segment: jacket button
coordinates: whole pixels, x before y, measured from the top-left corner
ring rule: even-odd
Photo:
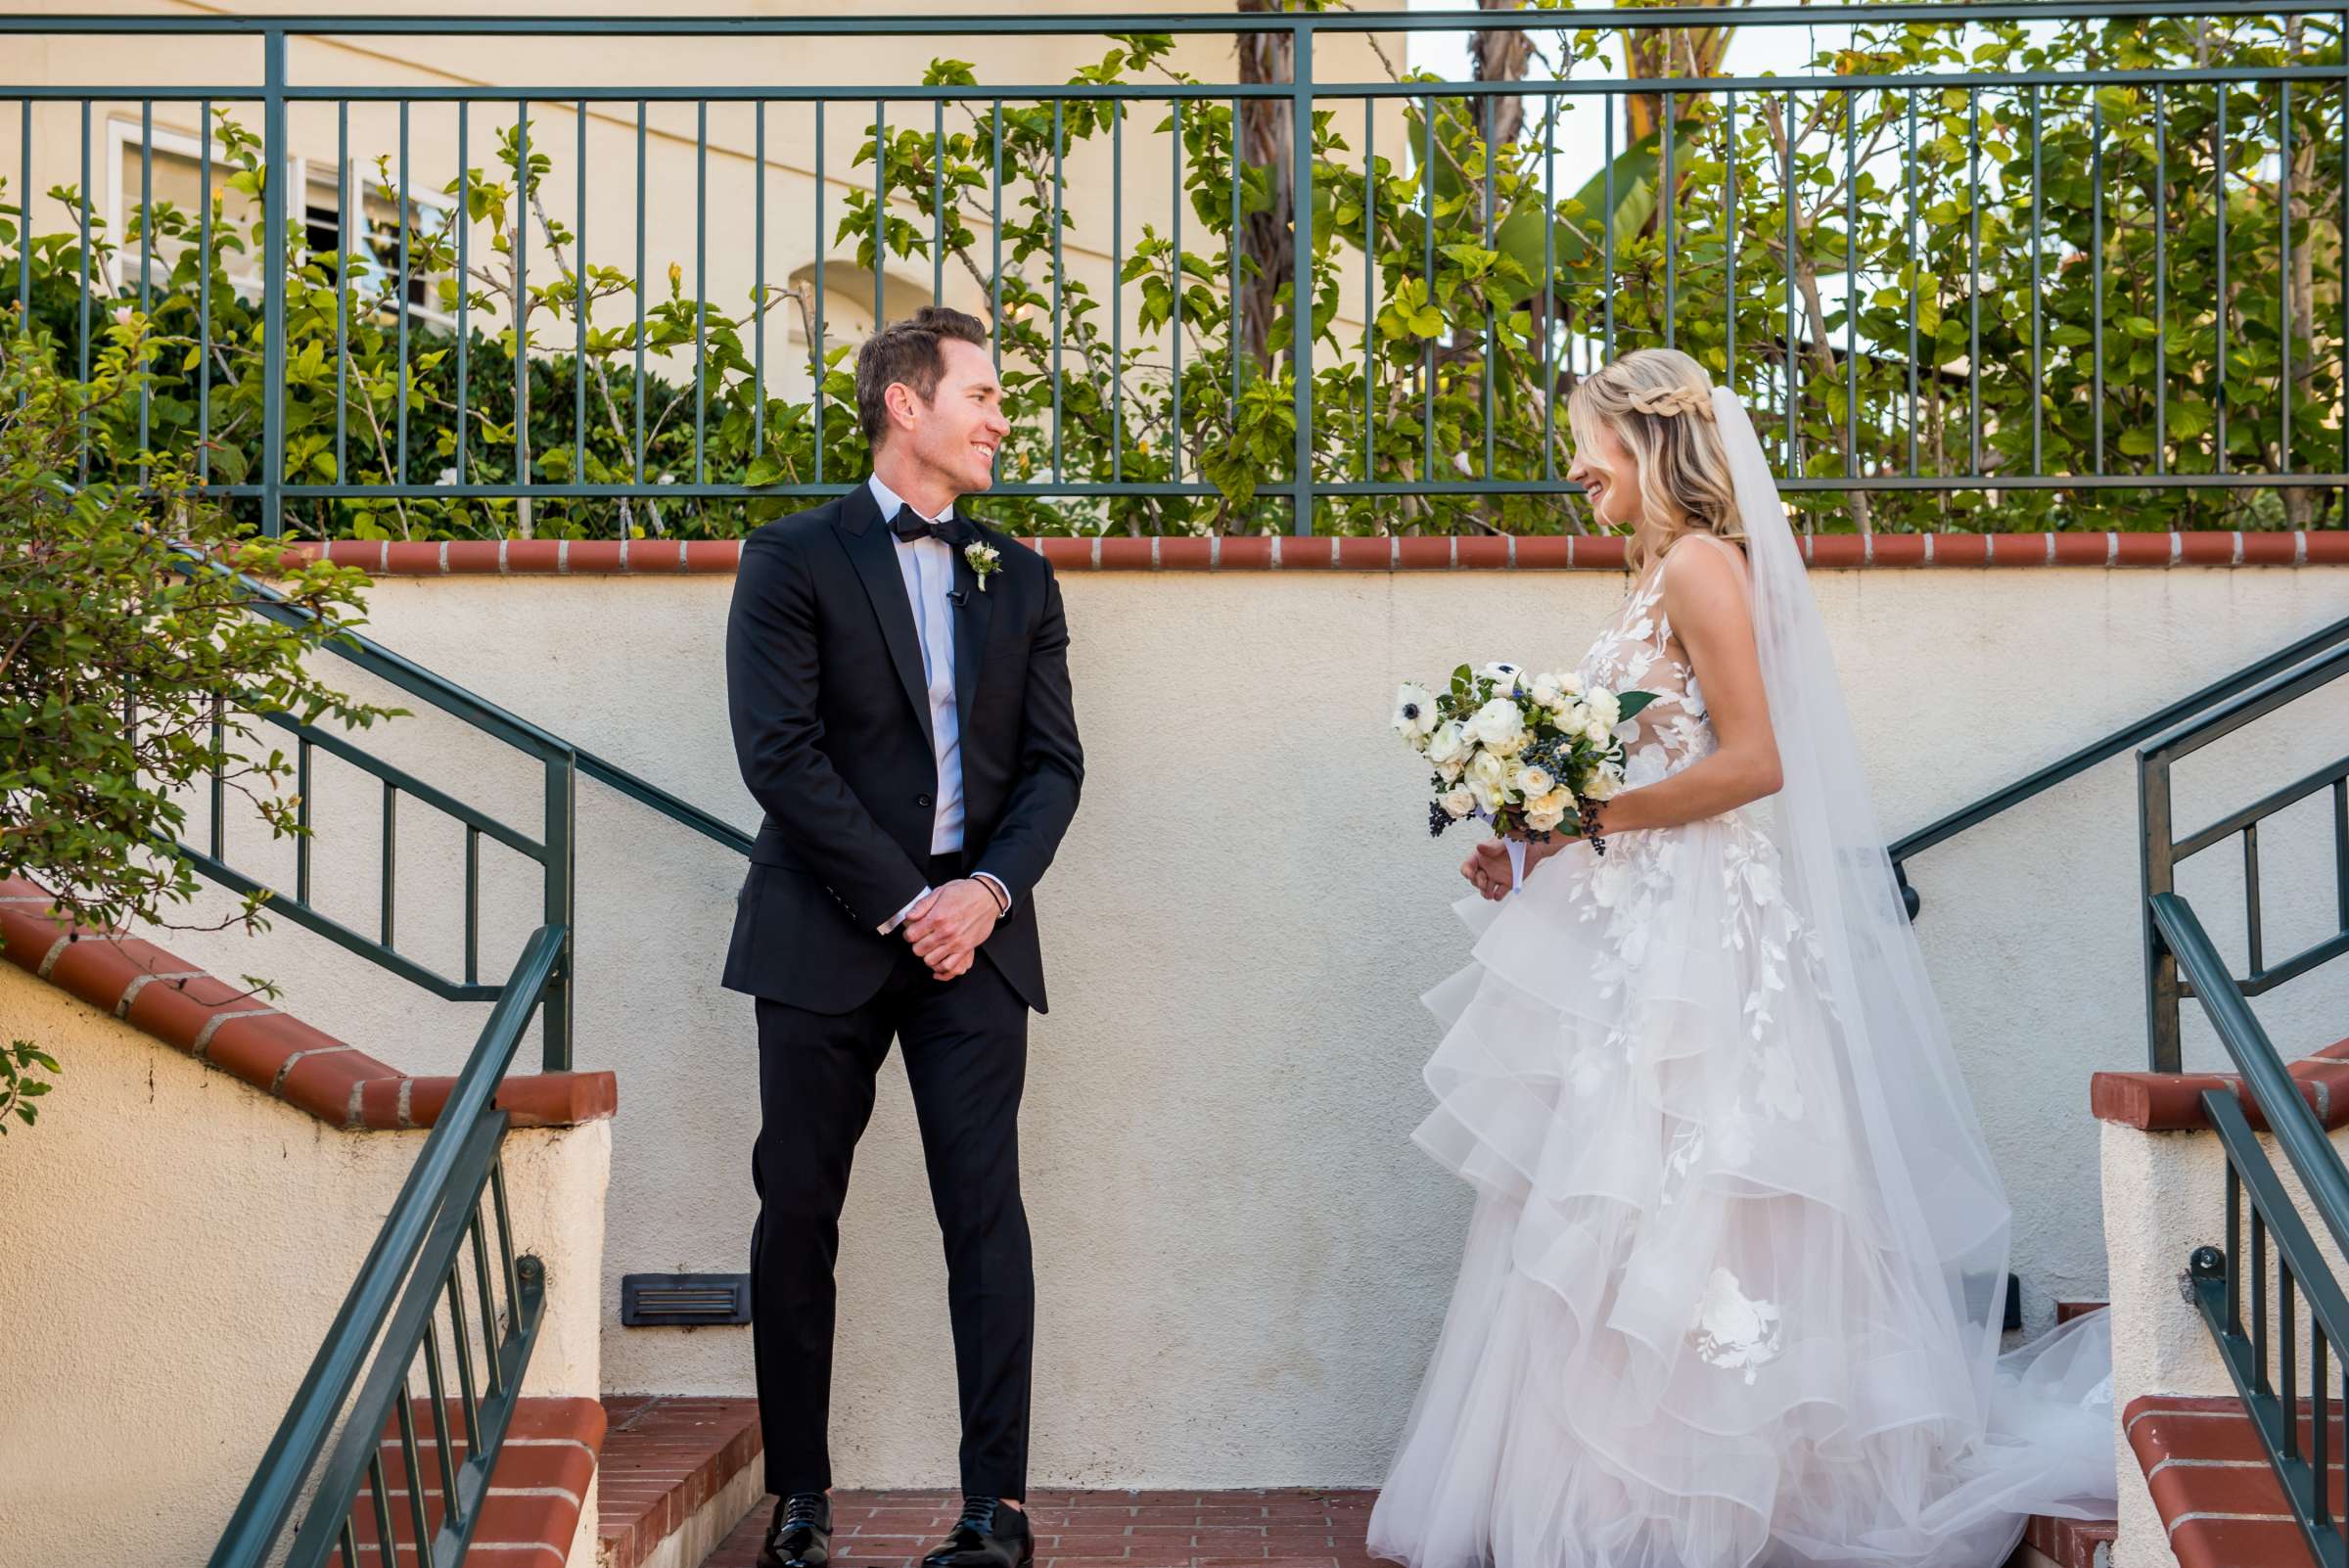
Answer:
[[[918,807],[928,808],[933,806],[933,798],[926,793],[915,797],[915,803]]]

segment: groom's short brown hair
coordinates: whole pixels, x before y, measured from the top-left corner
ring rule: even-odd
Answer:
[[[869,338],[859,349],[856,366],[856,396],[861,428],[869,446],[876,448],[889,424],[885,394],[888,387],[898,382],[907,385],[926,402],[934,397],[944,369],[943,344],[952,339],[984,347],[989,344],[988,328],[980,319],[962,311],[935,304],[922,307],[910,317],[891,324]]]

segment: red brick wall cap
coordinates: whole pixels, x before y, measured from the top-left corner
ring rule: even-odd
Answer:
[[[2211,1088],[2234,1090],[2240,1098],[2248,1122],[2256,1130],[2267,1130],[2256,1102],[2237,1077],[2232,1075],[2161,1074],[2146,1072],[2103,1072],[2093,1075],[2091,1086],[2092,1111],[2096,1119],[2146,1130],[2174,1131],[2209,1129],[2201,1095]],[[2289,1065],[2288,1070],[2323,1126],[2329,1131],[2349,1126],[2349,1040],[2343,1040]]]

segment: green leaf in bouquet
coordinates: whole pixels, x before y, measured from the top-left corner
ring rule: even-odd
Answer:
[[[1655,700],[1657,694],[1645,691],[1631,691],[1618,694],[1619,721],[1633,717]]]

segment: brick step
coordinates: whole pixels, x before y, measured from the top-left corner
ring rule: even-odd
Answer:
[[[1036,1544],[1036,1568],[1374,1568],[1364,1539],[1374,1490],[1282,1489],[1239,1491],[1038,1491],[1030,1499]],[[834,1498],[833,1560],[863,1568],[911,1568],[953,1525],[961,1499],[948,1492],[838,1492]],[[2033,1551],[2057,1568],[2093,1568],[2098,1545],[2113,1539],[2113,1525],[2036,1518],[2015,1562],[2025,1564]],[[708,1559],[705,1568],[753,1568],[774,1499],[763,1497]]]
[[[2131,1402],[2124,1413],[2124,1426],[2181,1568],[2303,1568],[2313,1562],[2251,1421],[2235,1399],[2148,1395]],[[2344,1433],[2337,1404],[2327,1423],[2327,1449],[2339,1455]],[[2331,1478],[2329,1505],[2335,1518],[2342,1515],[2343,1499],[2339,1468],[2327,1465]],[[2307,1453],[2312,1433],[2309,1407],[2303,1404],[2299,1418],[2302,1452]]]
[[[519,1403],[498,1457],[466,1558],[469,1568],[559,1568],[570,1559],[583,1505],[595,1475],[606,1420],[600,1404],[588,1399],[526,1398]],[[392,1522],[392,1554],[387,1563],[372,1490],[363,1485],[351,1516],[361,1568],[383,1568],[419,1562],[406,1464],[395,1421],[387,1423],[381,1453]],[[438,1530],[446,1510],[429,1400],[412,1401],[427,1529]],[[452,1466],[464,1464],[469,1453],[455,1401],[448,1404]]]
[[[608,1425],[600,1465],[597,1568],[697,1568],[764,1496],[760,1462],[763,1449],[755,1400],[611,1394],[601,1402]]]

